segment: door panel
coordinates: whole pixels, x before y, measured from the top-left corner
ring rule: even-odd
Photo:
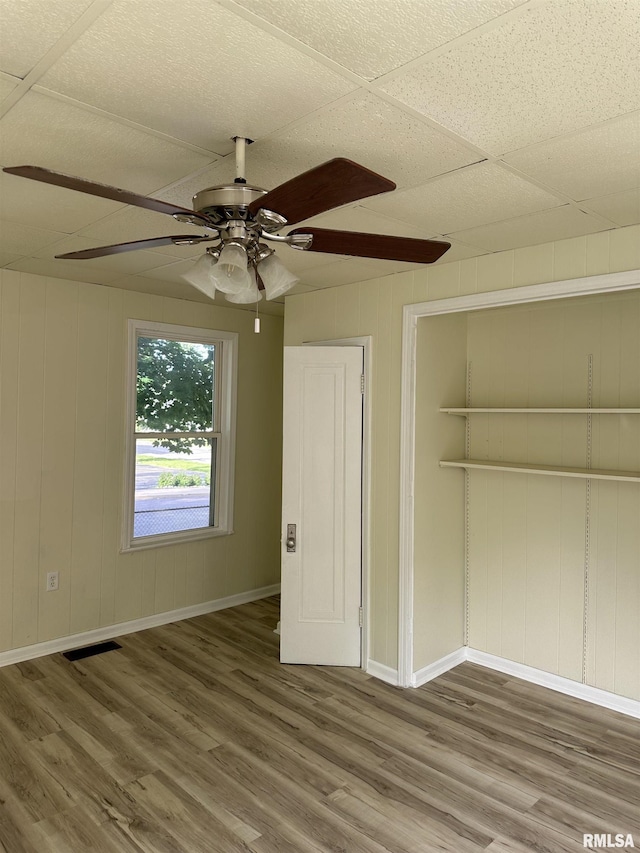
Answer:
[[[281,612],[281,662],[302,663],[360,666],[361,528],[362,403],[361,382],[363,355],[360,347],[323,347],[285,347],[284,404],[282,593]],[[296,524],[296,547],[292,553],[285,548],[288,524]]]

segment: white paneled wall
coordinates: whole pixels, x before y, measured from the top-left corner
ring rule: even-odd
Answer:
[[[285,344],[296,345],[309,341],[363,335],[373,335],[373,459],[372,482],[373,518],[371,583],[372,599],[372,659],[392,668],[397,667],[398,603],[398,512],[400,417],[401,331],[402,305],[453,296],[640,268],[640,226],[631,226],[610,231],[447,263],[364,282],[286,297]],[[564,441],[567,455],[573,452],[571,430],[576,429],[567,423]],[[574,660],[576,651],[567,651],[567,658]],[[518,614],[510,613],[506,618],[517,620]],[[517,507],[513,506],[514,520],[517,524]],[[538,369],[548,370],[542,360]],[[525,393],[516,387],[514,392],[521,396]]]
[[[0,287],[0,652],[263,587],[279,582],[282,320],[275,316],[262,316],[262,334],[254,335],[252,313],[100,286],[1,270]],[[240,332],[235,505],[234,535],[124,554],[119,553],[123,496],[124,388],[128,317]],[[59,571],[59,590],[45,593],[45,576],[49,571]]]
[[[640,696],[640,484],[593,481],[587,496],[587,481],[495,472],[471,471],[469,511],[469,644],[472,648],[579,681],[584,677],[588,684],[633,698]],[[634,292],[469,313],[467,356],[471,371],[471,406],[587,406],[590,369],[593,407],[640,407],[640,293]],[[640,415],[592,415],[592,454],[588,455],[586,415],[470,415],[470,457],[474,458],[640,471]]]

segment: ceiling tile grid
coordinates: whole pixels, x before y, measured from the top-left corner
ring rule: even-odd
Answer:
[[[521,4],[525,0],[485,0],[481,3],[456,0],[394,0],[345,3],[341,0],[277,0],[235,0],[237,4],[281,29],[315,50],[369,81],[396,69]]]
[[[449,51],[381,85],[386,92],[495,155],[521,148],[640,108],[640,51],[640,18],[637,0],[553,0],[531,6],[529,11],[458,46],[454,43]]]
[[[606,230],[608,226],[601,221],[570,205],[557,208],[464,230],[451,234],[452,239],[482,248],[487,252],[496,252],[565,239]]]
[[[640,111],[635,111],[610,121],[506,155],[504,160],[525,175],[555,188],[576,200],[611,194],[632,187],[640,187]],[[637,11],[640,16],[640,2]]]
[[[184,176],[216,159],[215,155],[204,155],[123,124],[107,117],[43,94],[29,91],[0,119],[0,165],[32,164],[146,194]]]
[[[0,102],[2,102],[16,87],[20,82],[20,80],[7,74],[0,73]]]
[[[86,10],[91,4],[91,0],[20,0],[20,2],[3,2],[0,9],[0,70],[19,78],[24,78]]]
[[[447,233],[560,205],[563,200],[516,175],[510,173],[494,163],[483,163],[475,166],[459,170],[437,178],[419,187],[372,198],[364,202],[364,207],[384,213],[397,219],[415,223],[435,233]]]
[[[255,139],[351,91],[356,86],[315,61],[208,0],[117,0],[40,79],[40,85],[198,146],[221,153],[230,151],[230,138],[236,134]]]
[[[586,209],[594,212],[614,222],[621,227],[640,223],[640,187],[634,189],[586,200],[585,205]]]
[[[637,0],[363,0],[180,0],[1,0],[0,5],[0,165],[37,165],[189,206],[195,191],[232,181],[235,175],[231,136],[246,135],[256,140],[247,150],[247,179],[267,190],[335,156],[347,157],[393,180],[399,189],[322,214],[307,223],[319,227],[450,241],[453,246],[438,264],[640,222],[640,7]],[[55,253],[171,234],[203,233],[160,214],[3,174],[0,178],[0,265],[31,272],[143,290],[206,300],[178,277],[202,254],[202,246],[168,247],[77,262],[54,260]],[[413,265],[282,248],[277,253],[307,287],[324,287],[384,276]]]

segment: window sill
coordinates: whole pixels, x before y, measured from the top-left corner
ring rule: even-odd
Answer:
[[[200,528],[202,529],[190,530],[153,536],[142,537],[138,539],[134,539],[129,544],[121,546],[120,553],[127,553],[150,549],[164,546],[189,543],[206,539],[230,535],[234,533],[233,529],[207,528]]]

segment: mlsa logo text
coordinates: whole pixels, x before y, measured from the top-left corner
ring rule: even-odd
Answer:
[[[635,848],[634,840],[631,834],[616,833],[618,834],[583,834],[583,846],[590,849]]]

